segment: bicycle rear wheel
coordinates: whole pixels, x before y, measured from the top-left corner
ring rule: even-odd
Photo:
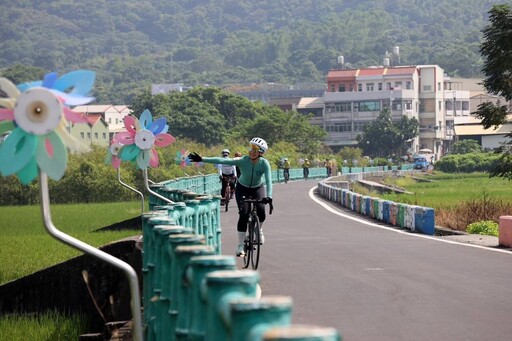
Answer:
[[[260,241],[260,228],[259,221],[257,217],[258,216],[254,216],[251,222],[250,221],[252,233],[251,237],[252,243],[251,261],[252,267],[255,271],[257,269],[259,264],[260,246],[261,246]]]
[[[230,195],[228,191],[229,187],[228,189],[227,187],[224,200],[225,206],[225,212],[229,211],[228,210],[229,203],[230,199]]]

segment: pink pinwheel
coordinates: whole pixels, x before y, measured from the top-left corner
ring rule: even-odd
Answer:
[[[167,133],[169,127],[166,123],[166,118],[160,118],[154,121],[150,111],[146,109],[141,115],[139,120],[130,115],[124,117],[124,121],[125,127],[127,131],[117,133],[114,137],[114,141],[123,145],[118,154],[121,160],[126,161],[135,161],[140,169],[146,169],[150,166],[157,167],[159,163],[159,155],[153,146],[163,147],[169,145],[175,141],[174,137]]]
[[[0,134],[11,132],[0,146],[0,173],[4,176],[16,174],[23,184],[28,184],[37,176],[39,169],[55,180],[59,180],[64,175],[67,164],[68,154],[68,149],[79,151],[87,150],[87,147],[71,136],[66,129],[69,121],[80,123],[86,121],[79,115],[65,106],[77,103],[87,103],[94,98],[84,96],[91,88],[95,77],[93,72],[87,71],[77,71],[57,78],[56,74],[48,74],[43,81],[17,87],[5,78],[0,78],[0,88],[7,97],[0,98],[0,128]],[[64,90],[71,91],[66,94]]]
[[[189,152],[183,149],[180,150],[182,151],[177,151],[175,159],[176,164],[180,166],[181,168],[185,168],[187,166],[191,164],[191,162],[188,158],[188,156]]]
[[[108,149],[107,158],[106,156],[105,163],[107,164],[111,164],[114,169],[118,169],[121,163],[121,160],[118,155],[121,148],[123,147],[121,143],[117,142],[114,140],[112,140],[111,144]]]

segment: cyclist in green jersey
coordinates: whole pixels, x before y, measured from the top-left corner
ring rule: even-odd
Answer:
[[[239,211],[239,219],[237,224],[238,238],[238,244],[236,252],[237,256],[244,256],[244,241],[246,232],[249,213],[246,206],[243,201],[245,197],[251,197],[259,200],[263,199],[265,203],[272,203],[272,183],[271,168],[269,162],[262,156],[268,148],[266,141],[258,137],[254,137],[250,142],[249,154],[238,158],[202,157],[196,153],[189,153],[188,158],[193,162],[201,162],[215,164],[235,165],[240,168],[240,174],[235,191],[235,195]],[[264,244],[264,237],[262,227],[266,217],[264,202],[257,205],[257,211],[260,222],[260,243]]]

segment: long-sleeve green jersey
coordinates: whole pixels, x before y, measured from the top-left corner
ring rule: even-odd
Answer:
[[[256,163],[252,162],[249,156],[245,155],[245,156],[238,158],[208,157],[203,157],[202,161],[206,163],[232,165],[239,166],[241,174],[238,179],[239,183],[246,187],[253,188],[261,186],[265,181],[267,197],[272,197],[272,187],[271,168],[269,162],[263,157],[258,158]]]

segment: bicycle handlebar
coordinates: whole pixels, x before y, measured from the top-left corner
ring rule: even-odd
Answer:
[[[256,199],[248,198],[244,198],[244,202],[257,203],[261,203],[270,205],[269,206],[269,214],[271,215],[273,211],[273,204],[272,202],[268,202],[262,199]]]

